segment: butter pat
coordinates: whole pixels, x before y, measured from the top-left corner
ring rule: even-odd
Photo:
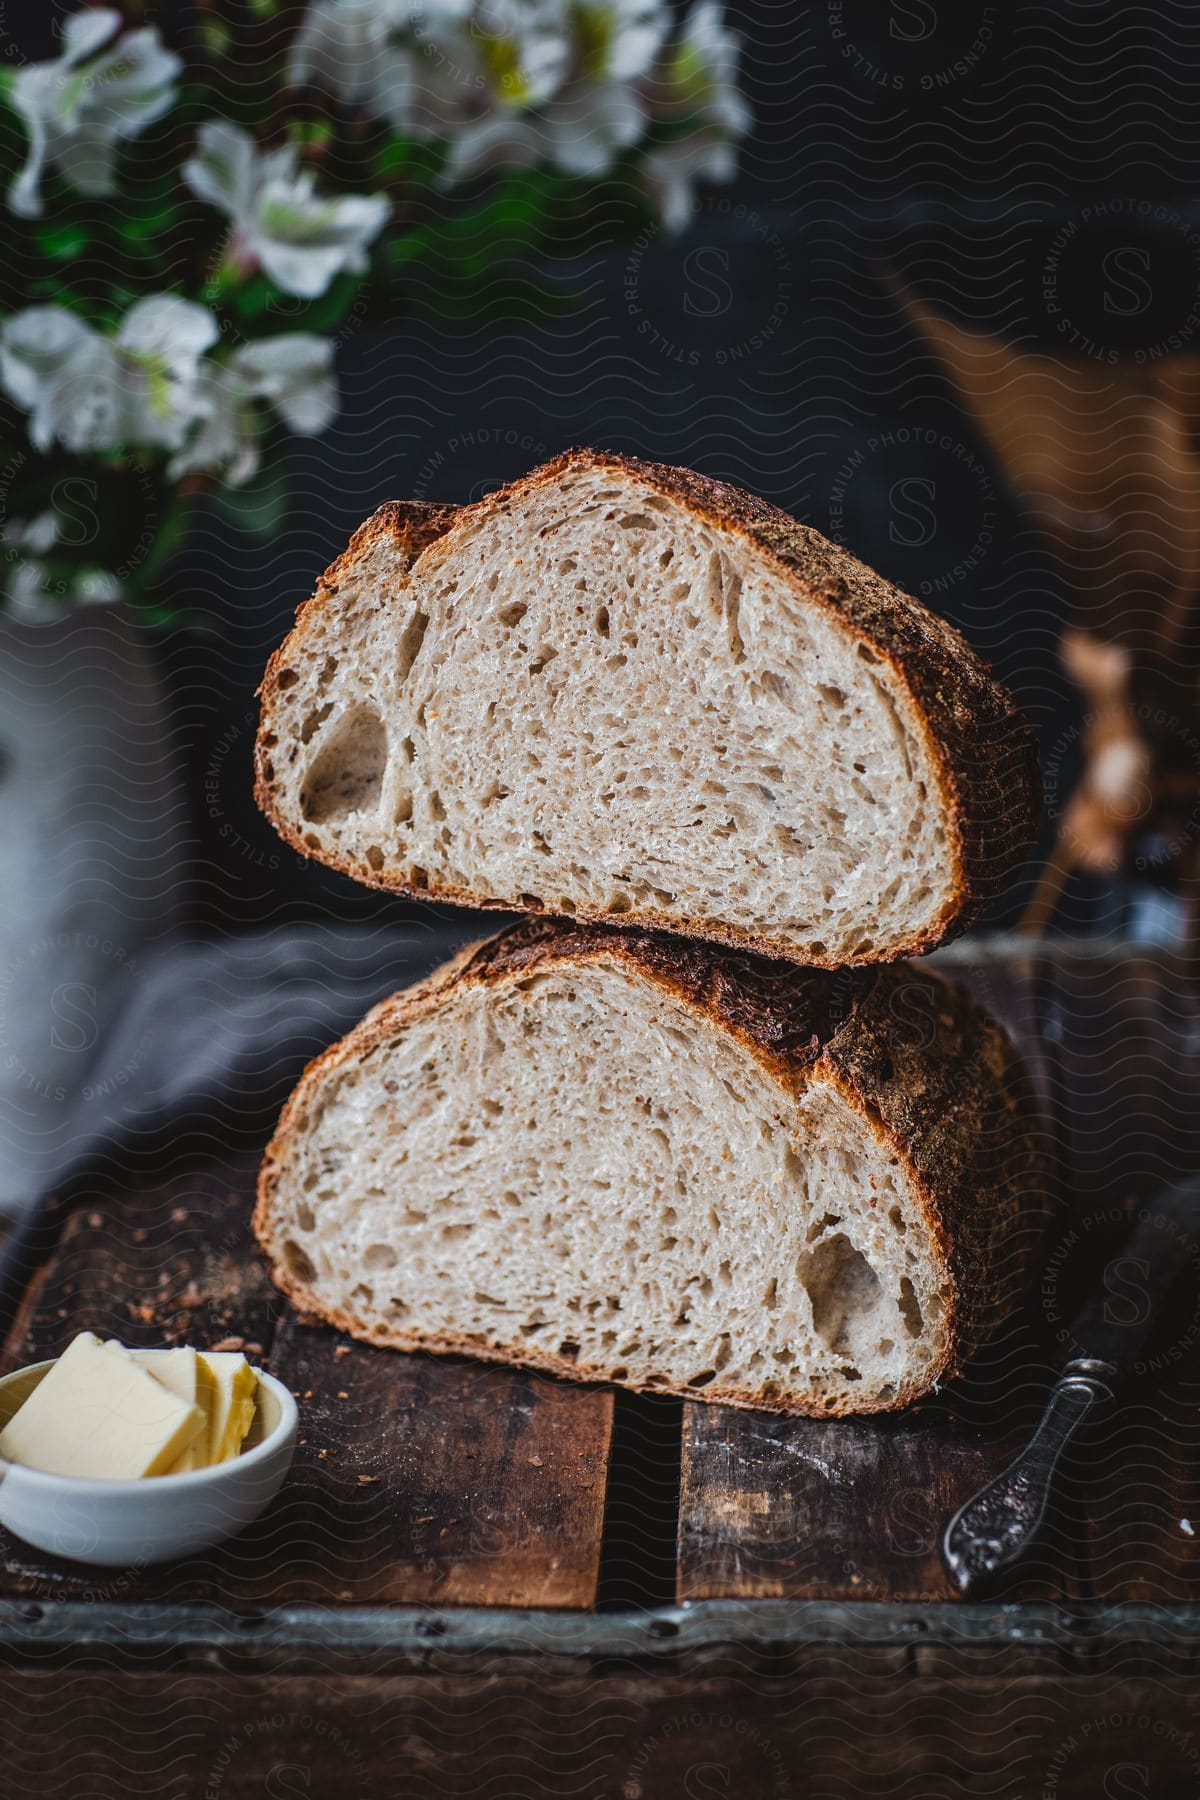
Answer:
[[[53,1474],[100,1479],[132,1479],[166,1473],[204,1432],[207,1420],[203,1409],[174,1392],[139,1365],[132,1354],[117,1344],[103,1344],[92,1332],[79,1334],[0,1433],[0,1456]]]
[[[171,1392],[189,1404],[199,1406],[205,1415],[205,1427],[196,1440],[165,1473],[171,1474],[187,1472],[207,1466],[208,1435],[214,1389],[211,1373],[197,1352],[191,1346],[157,1350],[135,1350],[130,1353],[135,1361]],[[104,1348],[121,1352],[121,1345],[107,1344]]]
[[[211,1377],[214,1389],[209,1416],[207,1459],[209,1465],[215,1465],[238,1455],[254,1417],[256,1406],[257,1375],[239,1352],[204,1352],[198,1354],[198,1361],[205,1365]]]

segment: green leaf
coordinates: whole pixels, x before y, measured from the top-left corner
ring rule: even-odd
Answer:
[[[217,490],[214,503],[221,516],[247,534],[262,540],[268,540],[282,531],[287,522],[288,498],[286,483],[282,475],[276,473],[259,476],[252,485],[241,488]]]
[[[331,142],[334,135],[333,128],[328,120],[321,119],[310,121],[297,120],[289,122],[288,131],[289,138],[301,147],[323,147]]]
[[[228,289],[228,302],[242,318],[253,319],[260,318],[279,299],[279,290],[261,273],[256,272]]]
[[[201,36],[205,49],[215,57],[223,57],[229,53],[233,42],[232,34],[228,26],[222,21],[210,17],[203,21],[201,28]]]
[[[422,228],[415,228],[387,240],[384,247],[386,260],[394,266],[402,266],[427,253],[431,247],[430,233]]]
[[[178,206],[161,206],[148,213],[141,215],[124,213],[119,228],[121,236],[127,240],[137,242],[153,237],[170,229],[178,218],[179,210]]]
[[[411,145],[407,140],[396,138],[381,148],[374,158],[373,169],[376,178],[385,181],[405,171],[409,166],[411,154]]]
[[[289,320],[289,329],[302,330],[325,335],[341,322],[351,308],[362,284],[361,278],[343,273],[332,282],[324,295],[319,297]]]
[[[88,233],[82,226],[67,224],[43,227],[37,233],[38,249],[52,261],[70,260],[84,254],[90,242]]]
[[[191,524],[191,504],[175,493],[172,497],[157,529],[152,546],[137,573],[137,583],[144,589],[151,588],[164,572],[171,559],[182,546]]]

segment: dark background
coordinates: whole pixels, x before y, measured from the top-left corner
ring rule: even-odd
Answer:
[[[964,0],[822,0],[811,6],[760,3],[726,9],[744,44],[744,76],[757,116],[735,186],[705,191],[688,232],[618,241],[583,219],[527,271],[540,298],[516,309],[498,274],[464,305],[428,276],[413,308],[389,323],[344,326],[338,362],[345,404],[326,439],[282,445],[290,498],[284,529],[264,544],[204,511],[172,574],[170,596],[182,622],[154,639],[170,692],[173,744],[185,771],[196,875],[190,923],[203,931],[242,929],[300,917],[403,918],[405,903],[363,891],[284,850],[252,806],[250,770],[257,679],[300,601],[358,523],[385,497],[468,500],[572,443],[592,443],[691,465],[759,492],[842,542],[955,621],[1018,693],[1068,783],[1080,709],[1058,662],[1057,637],[1072,605],[1071,575],[1033,527],[893,295],[895,277],[969,323],[1034,348],[1063,349],[1041,282],[1048,246],[1065,225],[1082,219],[1058,292],[1085,341],[1097,303],[1096,258],[1115,238],[1147,245],[1150,302],[1104,329],[1127,356],[1166,337],[1195,304],[1200,275],[1187,233],[1200,217],[1196,77],[1200,69],[1200,8],[1179,2],[1143,9],[1089,2],[1007,7]],[[1076,927],[1104,914],[1085,881],[1073,896]],[[191,29],[194,13],[181,7],[151,14],[168,34]],[[996,917],[1011,922],[1028,890],[1018,890]]]

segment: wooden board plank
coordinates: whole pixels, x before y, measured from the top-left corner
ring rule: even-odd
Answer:
[[[1008,1462],[1026,1440],[1034,1415],[1030,1401],[1044,1389],[1034,1350],[1014,1339],[1007,1356],[993,1355],[983,1386],[962,1385],[894,1417],[826,1421],[774,1418],[691,1404],[685,1408],[679,1540],[679,1599],[781,1597],[795,1599],[934,1600],[959,1598],[940,1561],[941,1533],[955,1510]],[[1063,1598],[1079,1591],[1071,1515],[1054,1514],[1036,1549],[1004,1588],[1005,1600]]]
[[[270,1367],[296,1393],[302,1412],[301,1442],[287,1489],[269,1516],[240,1541],[239,1595],[266,1603],[405,1604],[589,1607],[595,1601],[612,1415],[612,1394],[467,1361],[373,1350],[325,1329],[305,1327],[288,1317],[277,1336]]]
[[[58,1355],[76,1333],[86,1328],[136,1346],[185,1341],[208,1346],[238,1335],[260,1355],[268,1350],[281,1303],[249,1238],[249,1199],[254,1173],[245,1160],[226,1168],[214,1165],[179,1172],[156,1189],[113,1194],[102,1190],[90,1204],[85,1200],[71,1216],[52,1259],[39,1276],[2,1352],[5,1369]]]
[[[1015,1321],[970,1371],[970,1379],[896,1417],[835,1421],[779,1419],[692,1404],[684,1408],[678,1583],[679,1599],[768,1597],[893,1600],[957,1598],[939,1558],[941,1534],[953,1511],[1015,1455],[1035,1422],[1050,1372],[1029,1319]],[[1021,1047],[1043,1097],[1053,1085],[1037,1023],[1038,970],[1024,958],[1016,963],[953,970],[1006,1025]],[[1072,1594],[1078,1585],[1070,1517],[1051,1519],[1041,1547],[1010,1586],[1010,1597],[1045,1598]]]
[[[58,1353],[79,1329],[92,1329],[139,1346],[174,1341],[241,1346],[289,1382],[301,1402],[302,1442],[285,1492],[259,1524],[210,1554],[165,1567],[96,1571],[34,1552],[9,1537],[0,1569],[0,1594],[67,1599],[84,1595],[177,1603],[206,1600],[237,1607],[317,1601],[327,1605],[440,1603],[586,1607],[595,1602],[612,1413],[612,1395],[475,1364],[374,1350],[296,1323],[271,1285],[248,1233],[253,1169],[177,1175],[165,1189],[98,1199],[75,1214],[4,1352],[8,1368]]]

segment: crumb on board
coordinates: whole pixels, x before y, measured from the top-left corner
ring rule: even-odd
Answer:
[[[1180,1529],[1184,1534],[1190,1538],[1195,1536],[1195,1530],[1191,1520],[1185,1517],[1179,1520]]]

